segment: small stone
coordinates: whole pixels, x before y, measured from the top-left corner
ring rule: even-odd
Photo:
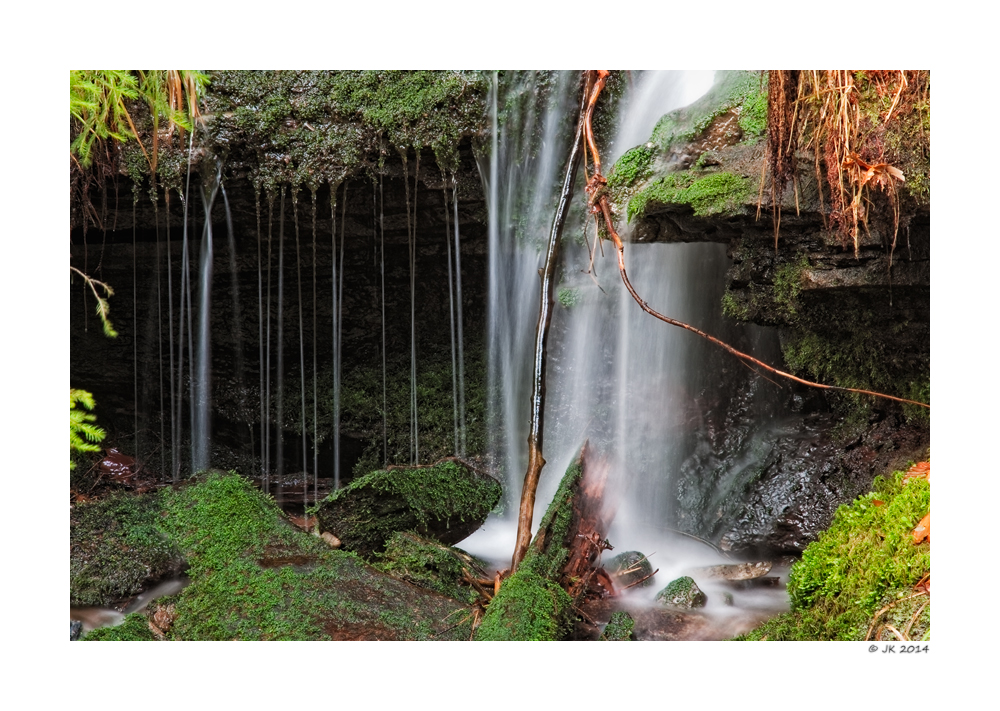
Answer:
[[[340,540],[336,536],[329,532],[323,532],[320,536],[331,548],[338,549],[340,548],[342,544]]]
[[[646,587],[653,584],[653,570],[651,564],[645,555],[637,551],[626,551],[615,556],[606,564],[605,568],[612,578],[617,591],[636,584],[640,587]]]
[[[672,581],[656,595],[656,601],[666,605],[687,609],[703,607],[707,601],[707,597],[691,577],[685,576]]]
[[[629,613],[622,611],[617,611],[612,615],[601,636],[601,640],[606,641],[635,641],[634,628],[635,622]]]

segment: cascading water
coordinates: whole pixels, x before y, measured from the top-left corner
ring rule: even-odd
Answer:
[[[658,322],[642,312],[621,283],[613,247],[602,249],[587,232],[582,190],[578,189],[564,232],[557,306],[552,320],[546,386],[544,456],[546,460],[534,510],[536,527],[562,476],[585,440],[611,462],[610,502],[618,511],[608,537],[618,550],[640,549],[662,571],[648,596],[692,565],[728,562],[709,545],[676,535],[671,476],[690,452],[704,386],[712,376],[703,369],[710,346],[693,335]],[[544,246],[573,130],[579,74],[568,72],[552,75],[522,74],[508,84],[501,115],[493,108],[494,141],[487,179],[490,217],[489,326],[490,430],[503,436],[490,445],[506,482],[506,515],[492,518],[461,547],[504,565],[514,547],[517,503],[527,462],[527,440],[532,353]],[[653,308],[716,333],[723,331],[720,303],[728,261],[723,244],[628,244],[625,250],[626,265],[636,289]],[[712,73],[649,72],[641,75],[619,103],[622,117],[614,141],[605,151],[606,166],[631,147],[646,142],[661,115],[691,103],[711,87]],[[590,247],[596,250],[591,270]]]

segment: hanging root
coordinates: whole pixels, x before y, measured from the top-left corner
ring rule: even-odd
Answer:
[[[607,194],[604,188],[606,181],[600,173],[600,161],[590,125],[594,105],[607,77],[605,69],[594,72],[596,78],[590,83],[591,91],[585,116],[585,136],[594,162],[595,172],[589,179],[586,189],[591,213],[603,215],[605,226],[618,251],[618,266],[624,285],[643,311],[666,323],[682,328],[698,335],[714,343],[742,360],[756,365],[771,373],[804,385],[821,389],[855,393],[873,396],[930,409],[929,404],[868,390],[827,385],[806,380],[775,368],[690,325],[659,313],[650,307],[635,290],[628,277],[624,261],[624,245],[614,226]]]

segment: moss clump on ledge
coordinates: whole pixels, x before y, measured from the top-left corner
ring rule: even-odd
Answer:
[[[697,172],[685,171],[668,175],[653,182],[631,198],[627,206],[627,219],[630,223],[633,218],[644,215],[650,205],[688,205],[693,208],[695,216],[702,216],[735,213],[752,192],[752,179],[725,172],[712,173],[700,178]]]
[[[530,546],[517,571],[503,583],[498,593],[490,603],[475,638],[484,641],[511,640],[550,641],[560,639],[571,627],[572,597],[557,583],[559,572],[570,554],[565,540],[571,526],[573,515],[572,500],[576,485],[583,473],[582,460],[578,458],[567,470]]]
[[[655,144],[660,151],[666,152],[674,145],[695,140],[707,129],[716,118],[732,110],[739,111],[739,123],[741,130],[751,138],[762,135],[766,127],[766,83],[759,72],[747,71],[725,72],[705,96],[689,106],[664,115],[655,126],[650,140]]]
[[[630,187],[638,181],[648,177],[652,161],[655,154],[653,148],[648,145],[641,145],[627,151],[614,165],[607,179],[607,188],[612,191]]]
[[[911,531],[929,510],[930,488],[927,480],[915,479],[904,481],[902,472],[897,472],[889,479],[876,478],[872,492],[838,509],[831,527],[805,549],[802,559],[792,566],[788,588],[793,611],[774,618],[737,640],[864,640],[877,612],[915,594],[913,588],[930,570],[930,547],[927,541],[914,546]],[[917,639],[929,639],[929,616],[925,625],[916,614],[910,633],[918,629]]]
[[[348,486],[335,492],[319,504],[317,513],[320,529],[333,533],[342,541],[344,548],[368,557],[382,551],[394,532],[412,530],[449,544],[462,540],[478,528],[492,509],[499,503],[502,492],[500,484],[491,477],[476,471],[461,461],[450,459],[425,467],[413,467],[376,471],[355,480]]]

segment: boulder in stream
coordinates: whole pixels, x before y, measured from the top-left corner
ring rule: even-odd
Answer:
[[[673,607],[688,609],[703,607],[707,601],[705,593],[700,589],[692,578],[688,576],[684,576],[673,581],[656,595],[656,601]]]
[[[321,532],[329,532],[341,541],[344,550],[353,551],[367,558],[383,551],[394,532],[413,531],[448,545],[461,541],[480,527],[487,516],[500,500],[501,486],[495,479],[474,469],[459,459],[444,459],[433,465],[375,471],[354,481],[346,487],[336,491],[320,503],[316,513]]]
[[[635,585],[639,587],[647,587],[653,584],[653,568],[647,557],[639,551],[626,551],[615,556],[604,566],[614,582],[616,590],[624,589]]]

